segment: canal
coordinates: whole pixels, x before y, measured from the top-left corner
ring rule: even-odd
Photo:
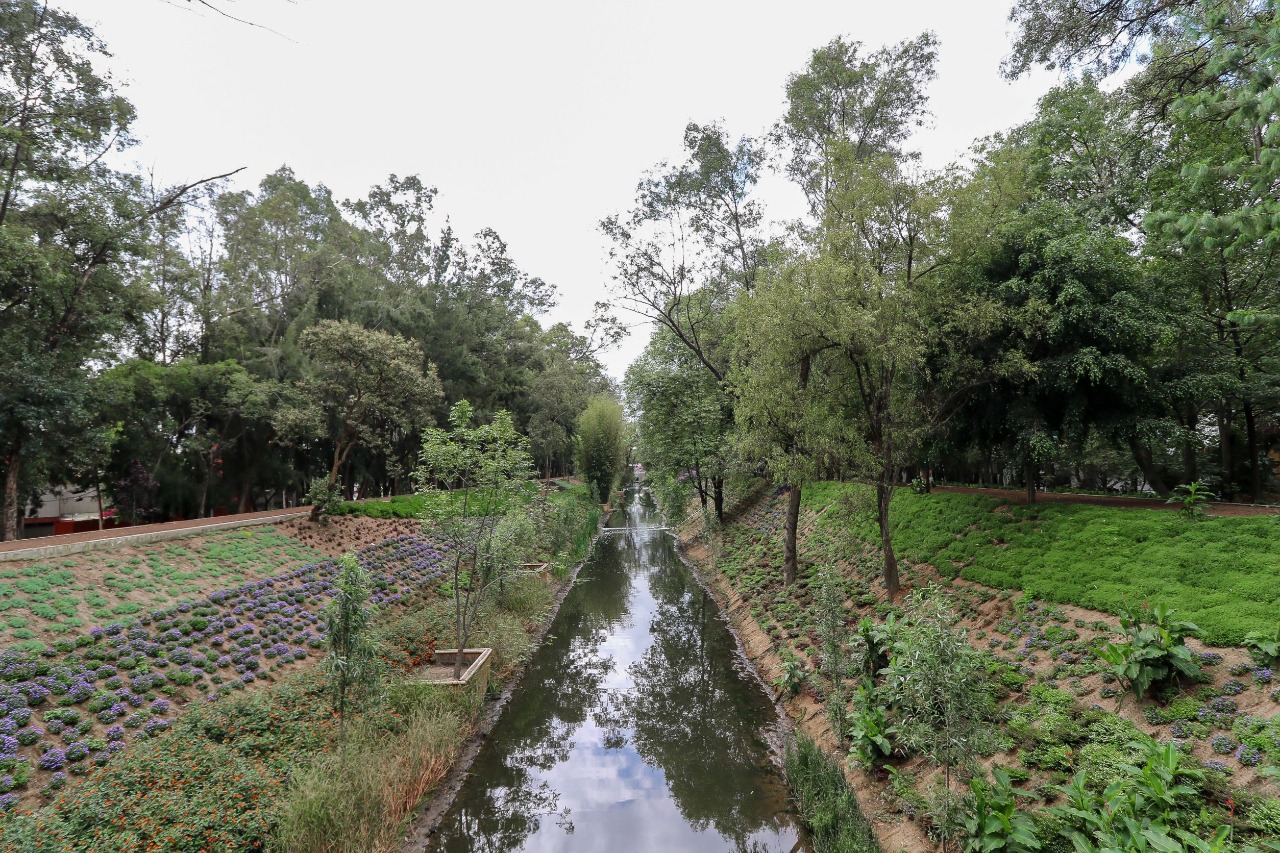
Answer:
[[[678,557],[671,535],[661,530],[650,498],[633,495],[609,523],[627,529],[604,534],[559,611],[549,634],[471,768],[470,775],[437,830],[433,849],[450,853],[465,851],[609,851],[740,851],[785,853],[808,849],[789,806],[785,785],[771,755],[770,740],[777,723],[774,708],[742,663],[733,638],[715,606]]]

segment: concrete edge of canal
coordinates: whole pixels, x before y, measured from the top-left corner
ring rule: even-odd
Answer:
[[[551,605],[542,624],[532,635],[532,648],[529,657],[517,666],[503,683],[498,695],[493,699],[487,699],[471,734],[464,742],[457,759],[444,778],[428,795],[411,820],[401,849],[406,853],[424,853],[428,848],[433,834],[459,793],[486,738],[501,717],[512,695],[523,679],[534,653],[542,645],[566,598],[574,586],[581,570],[590,559],[612,512],[602,511],[596,531],[582,560],[575,564],[553,597]]]

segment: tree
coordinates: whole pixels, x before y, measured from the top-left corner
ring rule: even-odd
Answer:
[[[1204,0],[1021,0],[1011,10],[1009,18],[1016,32],[1013,50],[1001,67],[1008,78],[1020,77],[1036,65],[1069,70],[1084,68],[1104,75],[1120,69],[1149,39],[1177,32],[1180,28],[1180,18],[1204,6]]]
[[[116,171],[106,163],[108,153],[129,146],[133,108],[95,68],[107,54],[101,42],[78,19],[32,0],[4,0],[0,5],[0,318],[0,461],[5,469],[3,538],[17,537],[24,464],[46,467],[48,455],[66,451],[53,425],[74,435],[76,424],[86,422],[87,367],[140,302],[141,288],[123,274],[122,262],[140,253],[140,233],[148,221],[176,205],[205,180],[148,195],[138,177]]]
[[[902,629],[897,632],[890,664],[886,672],[885,699],[897,706],[899,740],[910,750],[918,751],[944,768],[948,798],[951,791],[951,769],[977,758],[994,740],[995,705],[981,654],[972,647],[963,630],[954,627],[955,618],[935,589],[911,595]]]
[[[705,510],[710,502],[719,520],[724,520],[724,479],[728,467],[733,416],[733,402],[726,391],[667,329],[657,329],[640,357],[628,368],[625,383],[627,401],[637,428],[640,457],[645,465],[646,477],[673,515],[681,511],[689,493],[680,484],[691,481]]]
[[[718,388],[712,395],[721,405],[715,408],[700,407],[707,431],[722,431],[732,418],[731,386],[728,380],[730,348],[724,310],[735,294],[752,292],[764,259],[764,242],[760,232],[763,211],[752,195],[766,155],[760,143],[746,136],[732,144],[720,126],[689,123],[683,136],[687,157],[678,167],[661,164],[637,185],[636,203],[627,218],[608,217],[600,225],[612,242],[611,257],[615,264],[615,304],[646,318],[684,347],[695,363]],[[718,518],[723,516],[724,467],[722,459],[698,472],[700,494],[705,505],[704,474],[710,480]],[[700,427],[686,420],[686,426],[696,431]],[[669,479],[683,472],[668,470]],[[662,443],[650,441],[650,451]],[[706,381],[696,380],[701,387],[708,387]]]
[[[450,548],[457,649],[454,667],[454,679],[462,677],[462,656],[486,593],[519,571],[521,556],[535,535],[525,509],[527,482],[533,474],[527,439],[516,431],[510,414],[500,410],[487,425],[474,426],[471,404],[462,400],[449,410],[449,430],[436,427],[424,429],[418,467],[414,474],[419,494],[426,498],[424,520],[430,532]]]
[[[541,461],[544,475],[550,477],[555,463],[564,472],[571,458],[577,417],[585,408],[590,398],[608,390],[609,382],[596,356],[599,345],[587,337],[575,334],[565,323],[554,325],[542,335],[542,350],[537,358],[537,373],[529,392],[532,411],[527,430],[535,457]]]
[[[334,583],[334,596],[324,611],[328,652],[323,662],[340,727],[340,739],[345,747],[345,718],[349,706],[364,695],[372,694],[380,685],[382,672],[376,643],[371,634],[373,612],[368,605],[371,587],[369,571],[361,565],[353,552],[340,558],[338,575]]]
[[[927,115],[925,86],[936,76],[937,38],[927,31],[914,39],[881,48],[863,57],[861,42],[849,42],[840,37],[813,51],[805,71],[790,76],[786,88],[788,110],[776,127],[773,135],[791,152],[786,174],[805,192],[813,219],[820,220],[827,215],[828,196],[838,181],[837,171],[843,159],[858,161],[877,156],[906,157],[900,147],[914,129],[922,125]]]
[[[862,59],[859,45],[837,40],[814,52],[805,71],[792,77],[788,85],[789,108],[776,131],[792,152],[788,172],[807,194],[812,218],[797,248],[777,255],[779,272],[763,280],[757,294],[737,302],[735,368],[742,450],[756,454],[790,491],[784,545],[784,577],[793,582],[797,569],[796,536],[803,481],[822,472],[854,472],[875,482],[887,590],[892,598],[899,590],[887,512],[901,463],[920,436],[910,436],[907,419],[920,408],[909,403],[911,373],[922,364],[926,331],[917,290],[941,262],[935,245],[941,219],[937,194],[905,176],[900,143],[924,114],[924,85],[934,74],[936,39],[929,33]]]
[[[625,421],[621,405],[610,395],[597,395],[591,399],[577,421],[577,463],[580,474],[591,487],[594,496],[602,503],[608,502],[613,486],[619,475],[627,454]]]
[[[290,440],[325,439],[333,451],[326,479],[327,490],[335,488],[341,468],[355,446],[384,449],[394,433],[413,430],[422,425],[441,390],[433,368],[423,371],[419,346],[398,336],[367,329],[345,321],[323,321],[304,331],[298,344],[310,361],[310,375],[302,382],[294,398],[276,414],[275,425],[280,434]],[[312,520],[319,520],[318,508],[313,507]]]

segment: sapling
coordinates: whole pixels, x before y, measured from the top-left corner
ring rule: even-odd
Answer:
[[[951,769],[973,761],[993,744],[995,728],[990,724],[996,707],[981,655],[970,645],[964,631],[954,627],[956,618],[935,587],[913,594],[907,604],[905,619],[894,640],[892,659],[886,671],[885,698],[898,708],[898,741],[910,751],[919,752],[944,769],[947,798],[951,796]]]
[[[454,662],[454,678],[461,678],[464,651],[487,593],[521,570],[521,558],[536,536],[525,505],[525,490],[534,470],[527,439],[516,431],[510,413],[500,410],[487,425],[473,426],[471,404],[461,400],[449,413],[450,429],[426,428],[414,477],[425,500],[423,518],[429,534],[448,547],[458,653]]]
[[[373,693],[381,686],[381,672],[377,646],[371,635],[372,610],[368,605],[371,584],[368,570],[362,567],[353,553],[341,557],[334,598],[325,608],[326,637],[328,652],[323,664],[333,698],[335,711],[339,717],[340,739],[345,745],[345,719],[349,706],[360,699]]]

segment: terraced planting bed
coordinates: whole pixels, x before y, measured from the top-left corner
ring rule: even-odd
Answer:
[[[1172,745],[1189,773],[1200,779],[1196,796],[1205,809],[1204,826],[1233,825],[1239,838],[1280,838],[1280,805],[1275,784],[1259,774],[1265,767],[1280,765],[1280,677],[1237,647],[1187,640],[1202,674],[1171,693],[1140,701],[1127,693],[1101,652],[1124,636],[1115,615],[1048,600],[1014,589],[992,589],[968,578],[909,557],[944,552],[947,540],[970,548],[974,566],[1011,558],[997,542],[981,552],[973,544],[986,528],[964,527],[961,533],[943,537],[941,520],[929,527],[903,534],[909,556],[901,565],[904,591],[938,585],[973,646],[986,656],[988,674],[1002,706],[998,748],[983,761],[986,768],[1003,767],[1020,791],[1020,809],[1037,812],[1045,838],[1053,838],[1052,807],[1064,801],[1063,788],[1082,770],[1091,783],[1105,785],[1127,766],[1147,760],[1134,744],[1147,735],[1154,746]],[[849,505],[830,501],[801,513],[800,580],[790,588],[781,583],[781,545],[785,498],[762,490],[749,497],[721,533],[713,564],[748,632],[777,660],[767,677],[801,690],[795,699],[801,719],[818,721],[830,748],[850,749],[825,723],[828,684],[817,675],[822,670],[821,585],[837,583],[849,626],[864,618],[879,626],[901,610],[885,601],[878,556]],[[859,777],[866,809],[877,821],[887,848],[927,849],[924,826],[934,767],[918,756],[895,756],[877,776]],[[1146,579],[1165,571],[1159,562],[1130,566],[1131,589],[1123,590],[1124,576],[1112,577],[1117,607],[1134,598],[1142,610]],[[1060,544],[1065,555],[1042,543],[1041,562],[1090,559],[1076,545],[1085,532]],[[1219,634],[1263,627],[1258,611],[1219,620]],[[1106,525],[1113,545],[1117,526],[1178,523],[1169,513],[1155,519],[1122,520]],[[1222,519],[1240,525],[1248,536],[1259,519]],[[1190,534],[1205,538],[1212,528],[1202,526]],[[932,536],[939,544],[928,548],[918,545]],[[695,544],[694,557],[710,560]],[[1121,546],[1136,553],[1142,542]],[[1147,601],[1147,612],[1162,600]]]
[[[51,560],[0,562],[0,644],[36,651],[61,638],[83,633],[88,627],[137,617],[148,611],[196,598],[215,589],[228,588],[325,558],[325,553],[302,543],[270,525],[188,538],[172,542],[97,550]]]
[[[188,703],[211,702],[262,683],[271,683],[320,655],[324,634],[321,611],[331,597],[338,564],[270,529],[209,537],[210,541],[185,545],[178,555],[165,547],[165,557],[185,560],[186,572],[168,562],[143,559],[135,572],[118,575],[140,581],[125,594],[144,593],[166,606],[136,609],[87,630],[73,632],[68,621],[51,620],[49,624],[68,626],[51,645],[36,641],[0,653],[0,807],[9,811],[20,801],[51,794],[67,784],[69,776],[86,775],[133,742],[161,734]],[[436,593],[443,551],[416,535],[402,534],[358,550],[358,559],[373,573],[373,605],[400,607]],[[183,592],[211,579],[240,580],[283,564],[286,570],[186,599]],[[75,578],[67,585],[86,598],[93,595]],[[163,578],[174,581],[159,597],[154,588]],[[102,552],[97,559],[120,562],[116,555]],[[24,574],[18,576],[48,579],[47,572]]]

